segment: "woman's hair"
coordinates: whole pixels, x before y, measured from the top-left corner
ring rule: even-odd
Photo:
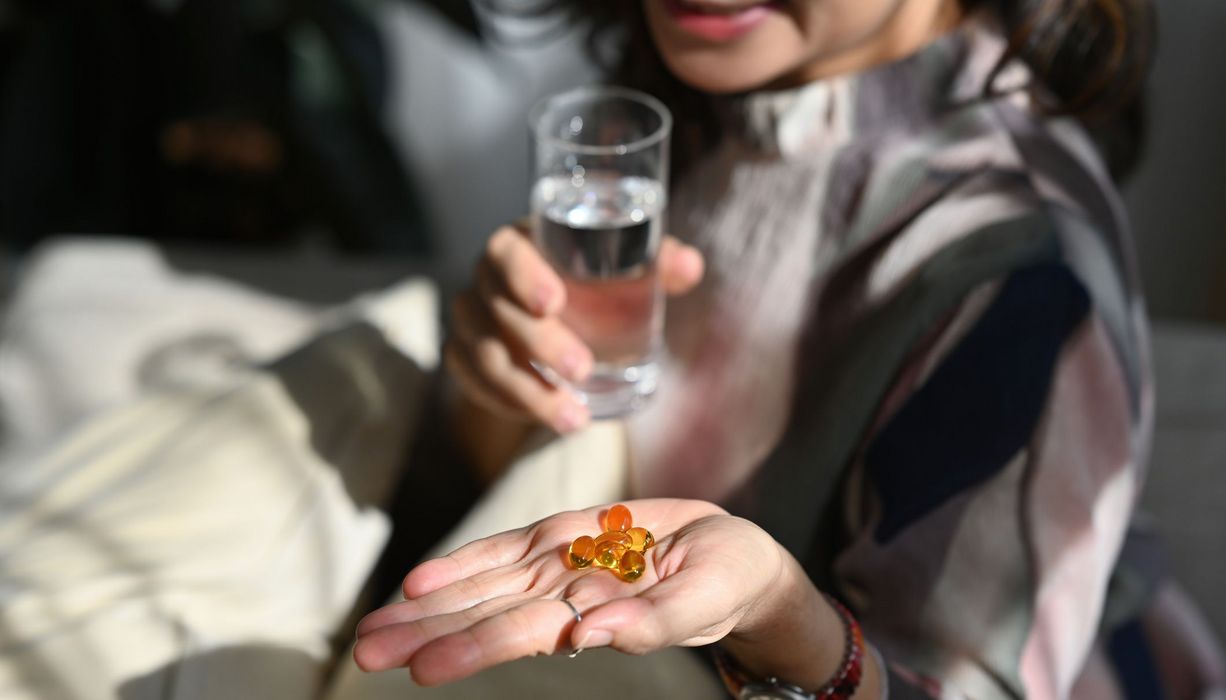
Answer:
[[[1121,178],[1131,171],[1139,158],[1145,134],[1144,86],[1154,52],[1155,36],[1154,12],[1149,0],[961,0],[966,8],[988,7],[996,13],[1003,25],[1009,45],[997,69],[1016,58],[1025,61],[1039,81],[1031,92],[1044,112],[1075,116],[1088,126],[1114,176]]]
[[[1154,18],[1150,0],[959,0],[966,11],[982,10],[992,11],[1001,22],[1008,45],[996,71],[1017,58],[1026,63],[1038,80],[1031,90],[1036,103],[1047,113],[1076,117],[1088,125],[1115,176],[1123,176],[1137,161],[1144,134],[1143,86],[1154,48]],[[544,0],[528,11],[535,13],[563,11],[572,21],[587,22],[591,28],[590,51],[614,81],[650,92],[665,102],[688,128],[675,134],[678,160],[684,163],[719,136],[704,96],[675,78],[666,68],[648,33],[640,0]],[[482,0],[488,6],[503,7],[501,0]]]

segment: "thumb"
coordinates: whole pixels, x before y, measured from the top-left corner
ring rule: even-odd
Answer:
[[[702,279],[704,272],[704,261],[702,255],[696,248],[682,243],[674,237],[666,236],[662,243],[659,258],[659,271],[661,282],[666,293],[671,296],[683,294],[694,288]]]
[[[648,653],[677,643],[664,627],[659,614],[652,614],[654,605],[648,600],[636,596],[614,600],[584,613],[583,619],[571,629],[571,643],[573,649],[588,649],[607,646],[622,652],[636,655]]]

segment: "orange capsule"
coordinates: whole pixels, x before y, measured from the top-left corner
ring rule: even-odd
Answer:
[[[646,561],[642,554],[633,550],[626,550],[619,561],[618,572],[625,581],[632,582],[641,577],[646,568]]]
[[[594,544],[598,545],[602,542],[609,541],[614,542],[626,548],[631,548],[632,540],[628,533],[619,531],[608,531],[597,536],[594,541]]]
[[[585,535],[575,539],[570,546],[569,551],[569,557],[571,564],[577,569],[587,568],[593,561],[595,550],[595,544],[593,538]]]
[[[630,548],[641,553],[653,546],[655,542],[653,535],[647,529],[640,527],[632,527],[625,532],[631,539]]]
[[[632,518],[630,512],[626,506],[618,504],[611,507],[606,514],[606,531],[625,531],[631,527],[632,523]]]
[[[622,557],[628,551],[628,547],[620,541],[608,539],[599,542],[595,545],[593,561],[597,566],[617,570]]]

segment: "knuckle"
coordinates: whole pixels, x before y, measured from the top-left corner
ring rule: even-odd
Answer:
[[[526,641],[535,641],[535,629],[530,617],[522,606],[507,611],[507,621],[510,628],[514,630],[513,634],[518,635],[519,639]]]
[[[504,328],[512,324],[515,317],[515,306],[510,300],[502,296],[494,296],[489,299],[488,304],[488,309],[490,313],[498,322]]]
[[[515,594],[510,594],[505,596],[494,596],[484,600],[477,604],[459,611],[462,617],[471,624],[474,624],[498,614],[505,610],[509,604],[508,600],[518,600],[519,596]]]
[[[504,256],[512,245],[515,237],[519,235],[514,228],[503,226],[496,230],[487,241],[485,252],[488,258],[498,259]]]
[[[556,362],[560,357],[555,351],[555,342],[549,337],[546,330],[530,320],[520,319],[504,325],[505,332],[510,336],[514,343],[514,347],[523,359],[529,359],[542,362],[551,367],[557,367]]]
[[[516,276],[523,282],[553,286],[559,286],[556,281],[554,270],[535,245],[525,240],[511,254],[510,266],[514,269]]]
[[[465,608],[469,608],[487,601],[484,592],[480,585],[470,578],[464,578],[455,582],[456,600]]]
[[[481,558],[487,561],[498,561],[503,554],[503,550],[500,545],[501,543],[493,538],[486,538],[479,541],[478,550]]]
[[[473,351],[480,367],[488,373],[495,374],[502,372],[510,361],[507,350],[499,338],[488,336],[477,341]]]

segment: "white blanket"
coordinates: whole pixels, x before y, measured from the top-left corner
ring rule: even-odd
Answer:
[[[433,288],[414,281],[330,315],[318,315],[221,280],[176,275],[142,244],[85,242],[57,246],[36,259],[16,295],[0,348],[0,382],[9,436],[0,464],[0,698],[312,698],[332,657],[332,638],[350,611],[388,535],[388,518],[379,509],[403,462],[428,372],[437,361],[438,332]],[[263,367],[254,361],[279,352],[310,329],[318,330],[306,345]],[[204,331],[226,342],[193,343]]]
[[[416,689],[404,673],[362,674],[338,641],[351,638],[346,622],[387,538],[390,518],[382,511],[414,434],[427,374],[438,363],[437,303],[430,285],[413,281],[325,315],[216,279],[178,275],[145,245],[83,242],[56,247],[37,260],[19,291],[0,349],[0,395],[14,408],[38,410],[5,413],[10,438],[0,459],[0,697],[15,700],[110,700],[250,698],[273,700],[509,697],[714,697],[720,688],[692,655],[675,650],[642,658],[595,652],[577,658],[528,659],[442,689]],[[624,498],[627,456],[621,424],[605,422],[562,440],[542,435],[435,551],[566,510]],[[257,363],[311,332],[305,345],[266,364]],[[228,342],[187,343],[203,328]],[[163,358],[156,373],[148,370],[150,349]],[[592,685],[599,677],[616,678],[617,683]],[[38,401],[44,391],[58,401]]]

